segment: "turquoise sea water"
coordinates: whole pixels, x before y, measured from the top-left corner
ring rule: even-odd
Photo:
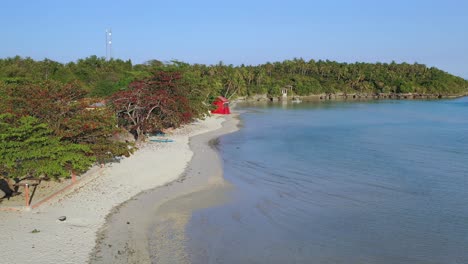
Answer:
[[[221,137],[219,147],[224,161],[225,178],[236,186],[229,203],[217,207],[195,211],[187,229],[187,250],[193,263],[468,263],[468,97],[454,100],[432,101],[386,101],[307,103],[283,105],[279,104],[244,106],[245,113],[241,115],[243,126],[239,132]]]

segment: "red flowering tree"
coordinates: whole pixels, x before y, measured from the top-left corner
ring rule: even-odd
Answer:
[[[35,84],[30,84],[10,85],[3,88],[5,96],[2,100],[1,104],[3,104],[6,111],[18,116],[33,116],[48,124],[54,131],[59,131],[63,121],[74,116],[76,112],[81,111],[84,107],[79,103],[85,96],[87,91],[83,89],[79,83],[75,82],[64,85],[60,83],[51,81]]]
[[[155,73],[152,77],[130,83],[128,90],[118,92],[111,97],[109,101],[112,106],[118,114],[121,124],[128,130],[135,135],[136,139],[141,140],[144,133],[152,132],[171,127],[177,127],[190,121],[194,115],[188,99],[185,94],[186,90],[183,83],[179,72],[164,72],[160,71]]]
[[[131,151],[125,143],[117,142],[111,140],[112,135],[121,131],[116,127],[117,119],[114,112],[102,105],[99,107],[90,107],[99,101],[96,99],[86,99],[87,91],[77,82],[70,83],[65,85],[58,82],[49,81],[38,84],[31,84],[11,85],[1,88],[4,97],[0,102],[0,110],[13,114],[18,118],[25,116],[31,116],[37,118],[41,122],[47,124],[55,136],[59,137],[63,143],[71,143],[85,145],[89,147],[93,156],[101,163],[110,160],[116,156],[130,155]]]

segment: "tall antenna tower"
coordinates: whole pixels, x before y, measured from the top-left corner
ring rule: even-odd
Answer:
[[[112,30],[110,29],[106,29],[106,59],[108,60],[112,59]]]

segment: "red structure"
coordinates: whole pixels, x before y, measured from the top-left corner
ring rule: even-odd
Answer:
[[[229,104],[229,100],[224,97],[220,96],[219,96],[214,100],[213,105],[217,106],[216,107],[216,109],[211,111],[212,113],[221,114],[230,114]]]

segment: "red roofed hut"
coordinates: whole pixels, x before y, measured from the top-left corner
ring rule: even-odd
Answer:
[[[213,101],[213,105],[217,106],[215,107],[217,108],[211,111],[212,113],[221,114],[230,114],[229,104],[229,100],[224,97],[220,96],[219,96]]]

